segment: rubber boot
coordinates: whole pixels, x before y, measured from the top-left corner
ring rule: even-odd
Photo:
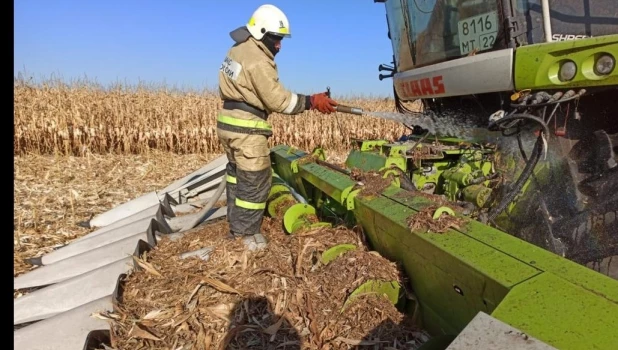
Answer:
[[[246,235],[243,239],[243,242],[248,250],[251,251],[261,250],[267,247],[267,241],[265,237],[260,233],[256,234],[250,235]]]
[[[226,239],[230,240],[234,240],[239,238],[243,236],[234,232],[230,230],[226,236]]]

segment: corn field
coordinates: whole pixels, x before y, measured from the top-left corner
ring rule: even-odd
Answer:
[[[215,91],[194,92],[190,91],[171,91],[165,87],[156,88],[140,86],[136,87],[117,85],[106,87],[87,81],[74,82],[69,84],[56,80],[52,80],[37,84],[30,83],[21,78],[16,78],[14,82],[14,155],[32,154],[55,154],[81,156],[88,153],[99,154],[140,154],[153,149],[181,154],[222,152],[216,134],[216,114],[222,103]],[[273,114],[269,118],[274,134],[269,140],[271,145],[284,143],[308,151],[319,145],[333,151],[344,151],[355,138],[396,138],[405,132],[405,128],[397,123],[372,117],[341,114],[324,115],[314,111],[308,111],[295,116]],[[367,111],[394,111],[394,101],[390,99],[347,98],[337,101],[342,104],[357,106]]]

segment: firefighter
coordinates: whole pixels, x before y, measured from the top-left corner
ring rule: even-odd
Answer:
[[[270,151],[267,142],[273,131],[267,119],[270,113],[275,112],[290,115],[298,114],[308,110],[316,110],[326,114],[334,112],[337,104],[324,93],[309,95],[296,94],[285,88],[279,80],[277,67],[274,60],[281,47],[281,39],[291,37],[288,19],[280,9],[272,5],[261,5],[253,14],[246,25],[229,33],[235,43],[229,51],[221,65],[219,73],[219,92],[223,102],[223,107],[217,114],[217,134],[228,159],[226,170],[227,219],[230,225],[230,238],[243,237],[245,244],[251,249],[260,249],[266,246],[266,240],[261,233],[261,225],[265,209],[265,203],[271,187]]]

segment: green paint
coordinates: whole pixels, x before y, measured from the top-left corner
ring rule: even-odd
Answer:
[[[322,264],[326,265],[341,255],[349,251],[355,250],[357,248],[356,245],[350,244],[339,244],[328,249],[321,254],[320,260]]]
[[[277,177],[273,176],[273,183],[270,191],[268,196],[267,205],[267,213],[273,217],[277,215],[276,210],[279,205],[287,200],[296,201],[290,191],[286,185],[280,183],[281,179]]]
[[[276,173],[305,198],[310,198],[311,193],[306,192],[307,188],[302,184],[302,179],[300,176],[296,176],[292,169],[291,163],[297,159],[307,155],[307,153],[295,149],[286,145],[277,145],[271,149],[271,162],[273,170]]]
[[[442,188],[438,193],[444,193],[450,201],[455,201],[461,198],[478,206],[480,203],[484,204],[484,200],[491,194],[491,189],[483,186],[489,184],[489,181],[485,181],[481,184],[474,184],[473,181],[477,178],[489,175],[492,169],[492,163],[488,161],[483,161],[483,154],[479,149],[471,153],[464,153],[459,157],[458,164],[454,166],[447,164],[443,167],[447,168],[441,174],[443,179]]]
[[[592,292],[572,284],[562,278],[550,273],[544,273],[514,287],[491,315],[558,349],[602,349],[613,350],[618,349],[618,305],[596,295]]]
[[[444,213],[448,214],[446,215],[451,215],[455,216],[455,213],[451,208],[444,206],[437,208],[433,215],[433,220],[440,218],[440,216]]]
[[[378,153],[370,152],[363,152],[356,150],[352,150],[349,154],[347,158],[345,163],[347,167],[351,169],[355,168],[359,169],[363,171],[377,170],[385,166],[386,162],[386,157]]]
[[[390,156],[386,159],[385,163],[385,167],[395,166],[396,167],[405,171],[407,167],[407,160],[405,157],[399,156]]]
[[[372,150],[368,146],[365,151],[351,150],[345,165],[349,168],[357,168],[363,171],[383,171],[393,166],[405,171],[410,170],[412,181],[418,189],[430,187],[435,189],[436,193],[446,195],[450,200],[463,199],[476,204],[485,202],[491,193],[491,189],[474,187],[464,193],[463,189],[467,186],[474,186],[471,182],[476,178],[490,174],[493,168],[492,162],[485,157],[494,151],[490,149],[472,149],[452,139],[441,139],[440,142],[448,146],[457,147],[452,149],[445,149],[436,154],[424,155],[422,159],[414,159],[409,154],[414,147],[421,149],[422,145],[406,144],[382,144],[379,148]],[[424,168],[430,163],[435,170],[427,172]],[[400,187],[398,176],[395,186]],[[490,181],[485,181],[481,184],[487,185]]]
[[[463,234],[458,230],[452,229],[444,233],[425,233],[420,230],[416,232],[409,229],[406,222],[408,217],[424,208],[423,204],[416,207],[412,202],[407,202],[400,197],[401,190],[393,188],[385,191],[384,196],[364,202],[361,198],[356,198],[357,206],[363,205],[380,214],[384,222],[379,228],[386,227],[395,232],[387,234],[397,240],[401,239],[404,243],[407,237],[402,236],[415,236],[440,250],[439,255],[446,253],[460,261],[458,264],[464,263],[475,267],[478,271],[487,276],[492,276],[496,281],[505,287],[509,287],[539,272],[536,268],[520,262],[492,248],[478,242]],[[429,258],[431,249],[421,254]],[[398,211],[393,211],[394,207],[398,207]],[[388,196],[387,191],[394,194]],[[375,221],[379,221],[376,217]]]
[[[367,151],[380,150],[380,147],[389,142],[386,140],[360,140],[356,142],[357,149],[358,148],[363,152]]]
[[[361,189],[357,189],[352,191],[350,191],[348,196],[345,197],[346,208],[349,210],[353,210],[354,208],[354,198],[360,193]]]
[[[528,45],[517,48],[515,52],[514,82],[516,90],[531,89],[544,89],[618,85],[618,69],[614,69],[608,76],[600,77],[593,72],[595,59],[603,52],[610,53],[618,60],[618,34],[582,39]],[[560,63],[567,59],[572,60],[578,67],[575,78],[571,82],[565,83],[558,81],[557,74]]]
[[[342,203],[345,198],[341,195],[352,186],[356,184],[356,182],[345,175],[325,167],[313,163],[302,165],[299,173],[303,180],[314,186],[318,187],[324,193],[334,199]]]
[[[593,292],[601,297],[614,303],[618,304],[618,281],[600,273],[555,254],[496,229],[485,225],[479,222],[471,220],[469,224],[470,229],[466,231],[466,235],[479,241],[495,249],[511,256],[542,271],[549,272],[571,283]]]
[[[458,334],[479,311],[484,311],[550,344],[559,344],[561,348],[568,348],[569,344],[598,344],[598,348],[604,348],[616,341],[618,294],[618,281],[542,249],[508,234],[470,219],[460,229],[452,229],[442,234],[413,232],[407,227],[407,218],[429,205],[436,205],[429,198],[415,195],[394,186],[384,189],[381,195],[371,197],[355,196],[351,189],[355,182],[345,175],[312,163],[299,165],[297,173],[292,173],[289,165],[298,154],[286,154],[289,148],[279,148],[273,166],[280,176],[302,193],[322,193],[328,199],[320,202],[341,205],[340,211],[348,210],[344,216],[353,224],[361,225],[372,248],[387,258],[401,263],[408,278],[418,306],[422,326],[434,336]],[[552,317],[543,317],[550,312]]]
[[[410,147],[407,145],[388,145],[385,152],[387,156],[385,163],[385,167],[395,166],[404,171],[408,170],[407,169],[407,160],[406,155],[407,151]]]
[[[313,222],[307,218],[316,214],[315,208],[309,204],[297,203],[289,208],[285,213],[283,219],[284,227],[288,233],[293,234],[302,229],[309,229],[326,227],[330,227],[331,224],[323,222]]]
[[[316,147],[312,152],[312,156],[316,157],[320,160],[325,161],[326,159],[326,154],[324,149],[320,147]]]
[[[276,217],[277,215],[276,209],[283,203],[287,201],[295,201],[294,198],[287,188],[285,189],[287,193],[288,194],[281,195],[273,199],[269,199],[267,203],[267,213],[272,217]],[[284,192],[274,192],[277,193],[286,193]],[[275,188],[275,186],[272,187]],[[279,188],[279,186],[276,187]]]
[[[343,312],[349,304],[353,302],[354,299],[362,295],[373,294],[381,295],[385,297],[393,304],[397,304],[401,296],[401,287],[397,281],[391,281],[369,280],[361,285],[352,292],[344,304],[342,308],[341,312]]]
[[[560,165],[557,166],[547,161],[540,160],[535,167],[531,176],[527,179],[519,192],[512,201],[508,204],[503,212],[496,217],[495,221],[497,226],[501,227],[508,232],[516,232],[521,228],[521,224],[512,218],[524,218],[529,217],[532,206],[530,205],[535,199],[542,187],[547,185],[556,186],[553,184],[549,184],[553,181],[557,181],[555,174],[558,174],[559,180],[561,170]],[[504,174],[509,174],[509,181],[513,182],[517,180],[525,167],[523,160],[515,161],[515,156],[511,155],[507,158],[505,168],[499,170]],[[497,202],[493,204],[497,205]]]
[[[407,228],[406,219],[416,211],[387,197],[379,197],[372,199],[364,199],[357,197],[354,211],[357,221],[365,230],[373,249],[390,259],[403,262],[406,274],[411,277],[412,287],[419,301],[425,328],[434,334],[450,333],[456,335],[479,310],[490,312],[500,301],[512,286],[539,273],[537,269],[522,263],[502,253],[475,242],[455,231],[439,234],[429,234],[413,233]],[[400,198],[408,204],[418,204],[418,210],[431,203],[427,198],[410,196]],[[384,191],[383,195],[401,196],[402,191],[392,186]],[[455,285],[465,292],[462,297],[455,292]]]
[[[491,195],[492,191],[491,189],[481,185],[471,185],[464,188],[461,192],[465,201],[473,203],[476,207],[482,208],[484,207]]]

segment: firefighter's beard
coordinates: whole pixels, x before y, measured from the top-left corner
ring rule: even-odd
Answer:
[[[276,41],[272,38],[269,36],[267,35],[263,37],[263,42],[264,44],[273,55],[274,56],[276,56],[279,51],[280,50],[276,48]]]

